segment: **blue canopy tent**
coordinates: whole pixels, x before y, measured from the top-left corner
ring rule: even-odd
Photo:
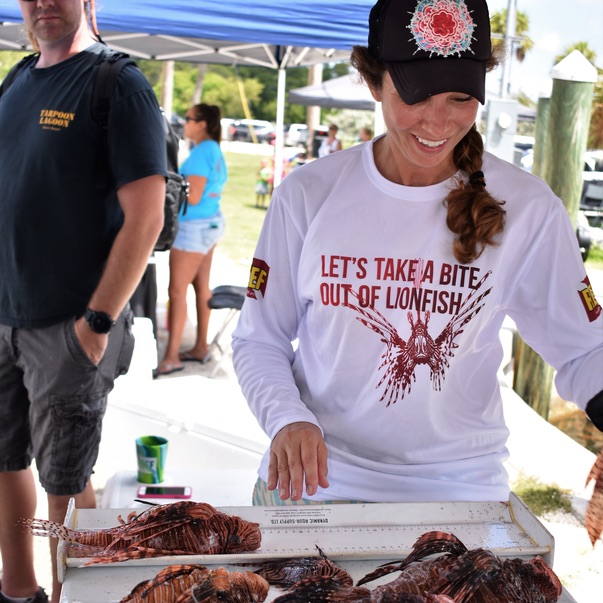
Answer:
[[[102,37],[107,44],[134,57],[148,59],[263,66],[279,70],[276,124],[277,128],[276,154],[281,154],[285,95],[285,69],[289,67],[347,60],[353,44],[366,44],[368,33],[368,15],[375,0],[304,0],[298,3],[287,0],[127,0],[97,0],[97,18]],[[28,41],[23,28],[20,8],[16,0],[0,0],[0,50],[28,50]]]

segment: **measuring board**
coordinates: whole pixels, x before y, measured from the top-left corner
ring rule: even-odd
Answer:
[[[165,565],[194,563],[213,567],[222,566],[231,571],[243,571],[239,563],[251,564],[269,559],[317,555],[317,545],[335,562],[350,573],[355,582],[385,561],[400,560],[407,556],[417,538],[429,530],[453,532],[469,549],[482,547],[491,550],[499,556],[529,559],[539,554],[552,567],[555,540],[519,498],[512,494],[507,502],[487,502],[359,504],[263,507],[219,507],[223,511],[259,523],[262,534],[262,547],[255,552],[239,555],[208,555],[168,556],[86,567],[80,567],[87,560],[66,557],[64,551],[59,571],[63,586],[61,603],[117,603],[140,581],[151,579]],[[97,529],[117,526],[117,515],[127,516],[132,510],[87,509],[77,510],[71,504],[65,524],[73,528]],[[284,591],[272,587],[265,603],[270,603]],[[565,589],[557,603],[577,603]],[[381,579],[372,586],[392,580],[395,574]]]
[[[276,558],[318,555],[317,546],[332,560],[385,559],[401,559],[407,556],[418,537],[429,531],[443,531],[455,534],[469,549],[485,548],[502,557],[531,558],[539,554],[551,567],[553,562],[554,541],[552,536],[516,495],[512,494],[508,502],[390,503],[311,505],[264,507],[220,507],[222,511],[259,523],[262,535],[261,547],[254,552],[234,555],[190,555],[140,559],[121,562],[133,565],[164,565],[168,563],[184,563],[215,564],[244,563]],[[74,528],[98,529],[118,525],[117,515],[127,516],[131,510],[83,509],[79,510],[71,507],[66,520],[66,526]],[[65,547],[60,545],[59,559],[64,567],[80,567],[90,559],[69,557]]]

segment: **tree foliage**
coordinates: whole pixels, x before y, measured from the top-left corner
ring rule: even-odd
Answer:
[[[588,143],[589,149],[603,149],[603,69],[597,67],[598,75],[598,81],[595,85],[595,89],[592,109]]]
[[[173,97],[173,112],[183,115],[195,101],[195,92],[199,86],[202,90],[201,102],[220,106],[223,116],[236,119],[248,117],[244,106],[246,101],[250,117],[254,119],[263,119],[274,122],[276,113],[278,78],[278,70],[265,67],[243,66],[234,66],[219,64],[209,65],[200,73],[199,66],[195,64],[176,62],[174,72]],[[138,64],[151,83],[158,98],[161,98],[162,87],[161,66],[160,61],[142,60]],[[285,83],[286,95],[290,90],[308,85],[309,70],[306,66],[286,69]],[[289,103],[286,99],[284,123],[304,123],[306,119],[306,106]],[[349,62],[326,64],[323,69],[323,81],[346,74],[350,71]],[[325,110],[322,117],[326,120],[333,111]]]
[[[598,76],[598,81],[595,86],[588,141],[588,147],[594,149],[603,148],[603,70],[597,66]],[[528,35],[529,27],[529,18],[527,14],[521,11],[516,11],[516,36],[520,38],[519,42],[514,45],[516,59],[521,62],[533,47],[534,43]],[[491,26],[492,32],[495,36],[492,41],[494,47],[504,45],[504,36],[506,31],[507,9],[503,9],[491,16]],[[569,46],[559,55],[554,60],[554,66],[574,50],[579,50],[595,67],[597,58],[595,51],[590,48],[588,42],[580,41]],[[526,102],[527,96],[519,99],[524,104],[534,104]]]
[[[246,98],[250,116],[256,119],[275,120],[278,79],[278,70],[263,67],[220,65],[209,65],[201,71],[196,63],[176,62],[174,74],[173,111],[183,116],[195,101],[197,88],[202,88],[201,101],[220,106],[223,117],[246,118],[244,103]],[[595,90],[588,144],[590,148],[603,148],[603,70],[597,66],[599,77]],[[516,34],[521,40],[514,45],[516,59],[522,61],[535,44],[528,35],[529,17],[525,12],[516,11]],[[159,61],[141,59],[137,61],[143,72],[152,85],[157,97],[161,99],[163,64]],[[292,89],[308,85],[308,67],[297,67],[286,70],[286,94]],[[507,8],[492,15],[491,21],[492,31],[495,36],[492,41],[495,46],[503,44],[506,27]],[[29,52],[20,51],[2,51],[0,55],[0,79],[4,78],[10,68]],[[285,101],[285,123],[304,123],[306,119],[306,107]],[[596,54],[584,40],[570,46],[554,59],[556,64],[574,50],[578,50],[595,66]],[[323,65],[323,81],[349,73],[350,65],[346,62]],[[332,121],[347,129],[346,118],[337,123],[342,111],[322,109],[322,123]],[[525,95],[518,100],[524,104],[533,105]]]
[[[534,46],[533,40],[527,35],[529,30],[529,18],[527,14],[521,11],[516,11],[516,29],[515,34],[520,40],[514,44],[515,56],[520,63],[525,59],[526,53],[530,51]],[[502,10],[492,15],[490,20],[492,34],[499,34],[493,38],[492,43],[493,47],[504,45],[504,38],[506,31],[507,14],[508,14],[507,8]]]
[[[31,53],[30,52],[14,51],[2,51],[0,54],[0,80],[3,80],[6,75],[12,66],[24,57]]]

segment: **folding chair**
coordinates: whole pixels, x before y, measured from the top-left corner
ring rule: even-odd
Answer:
[[[217,349],[221,353],[209,377],[214,376],[221,362],[225,355],[225,351],[220,344],[220,340],[229,324],[241,310],[247,291],[246,287],[229,285],[216,286],[212,291],[212,295],[208,302],[209,308],[213,310],[228,310],[222,323],[209,345],[209,353],[213,353]]]

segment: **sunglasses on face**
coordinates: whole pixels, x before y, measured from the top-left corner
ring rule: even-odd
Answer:
[[[184,118],[187,123],[191,121],[196,122],[202,121],[200,120],[190,116],[185,116],[185,118]],[[34,1],[32,0],[26,0],[29,1]]]

